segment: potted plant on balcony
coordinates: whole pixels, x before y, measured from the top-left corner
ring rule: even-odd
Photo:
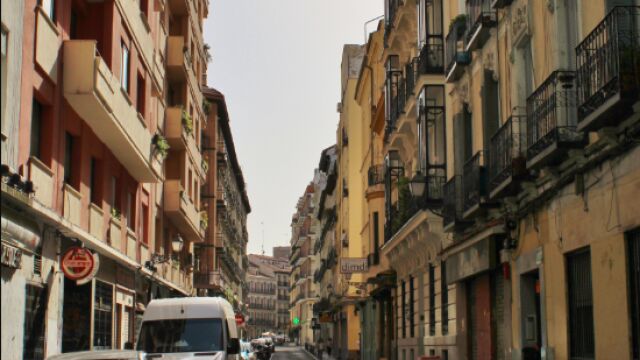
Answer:
[[[170,146],[166,139],[162,134],[158,133],[154,135],[153,142],[154,147],[155,145],[155,150],[158,155],[163,159],[165,159],[168,154],[168,152],[170,148]]]
[[[121,217],[121,213],[119,209],[115,207],[111,207],[110,213],[112,218],[116,220],[120,221]]]
[[[208,99],[204,98],[203,101],[202,108],[203,106],[203,111],[207,117],[210,113],[211,107],[211,103]]]
[[[206,230],[208,226],[208,214],[206,211],[202,211],[200,214],[200,227],[202,230]]]
[[[460,14],[455,17],[455,18],[451,20],[449,27],[449,32],[450,34],[452,30],[456,30],[456,34],[458,38],[462,36],[466,30],[467,16],[466,14]]]
[[[208,159],[206,157],[202,159],[201,164],[202,171],[206,173],[208,171],[209,167]]]
[[[190,136],[193,132],[193,121],[190,115],[187,111],[183,109],[182,114],[182,125],[185,131]]]

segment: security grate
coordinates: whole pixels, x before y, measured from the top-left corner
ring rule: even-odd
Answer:
[[[34,275],[41,276],[42,274],[42,257],[43,256],[35,254],[37,255],[34,255],[34,260],[33,271]]]
[[[569,322],[570,360],[583,360],[595,358],[594,324],[593,319],[593,300],[590,250],[587,248],[567,255],[568,284],[569,306]]]

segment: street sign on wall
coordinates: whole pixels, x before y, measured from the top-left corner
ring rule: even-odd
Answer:
[[[368,267],[367,258],[341,258],[340,267],[342,274],[364,273],[368,271]]]

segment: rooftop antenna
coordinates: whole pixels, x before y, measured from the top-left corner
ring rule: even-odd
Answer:
[[[265,254],[264,245],[264,222],[261,222],[262,228],[262,239],[261,254],[263,255]]]

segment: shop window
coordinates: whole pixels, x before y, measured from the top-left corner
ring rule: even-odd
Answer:
[[[28,360],[44,359],[45,315],[47,306],[46,299],[47,288],[33,285],[26,285],[26,293],[25,316],[23,346],[24,352],[23,359]]]
[[[568,304],[569,310],[569,337],[570,359],[593,359],[595,356],[594,325],[593,316],[593,296],[592,287],[590,250],[586,248],[567,255]]]
[[[129,89],[129,73],[130,59],[129,48],[123,41],[121,44],[121,67],[120,71],[121,79],[121,86],[124,91],[128,93]]]
[[[112,349],[112,337],[113,301],[113,285],[99,281],[95,281],[94,313],[94,329],[93,350]]]

